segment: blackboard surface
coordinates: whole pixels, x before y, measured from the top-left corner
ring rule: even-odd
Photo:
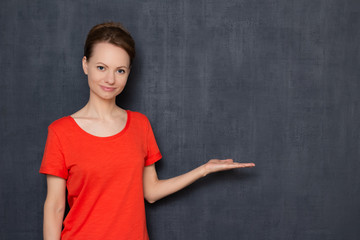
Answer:
[[[145,113],[151,121],[163,158],[157,165],[159,178],[169,178],[190,170],[212,158],[231,158],[244,162],[255,162],[257,167],[210,175],[186,189],[146,207],[150,238],[158,240],[179,239],[237,239],[255,240],[273,239],[282,240],[357,239],[360,235],[360,162],[359,109],[360,105],[359,56],[360,2],[347,0],[316,0],[292,1],[286,0],[188,1],[91,1],[2,0],[0,11],[0,126],[1,130],[0,207],[0,239],[42,239],[43,205],[46,193],[46,177],[38,173],[45,143],[48,125],[57,118],[73,113],[85,105],[88,98],[87,80],[81,69],[82,47],[88,31],[95,24],[110,20],[122,22],[132,34],[137,44],[137,55],[127,87],[117,101],[121,107]]]

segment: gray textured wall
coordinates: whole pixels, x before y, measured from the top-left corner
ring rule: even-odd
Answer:
[[[157,168],[160,178],[175,176],[196,167],[211,158],[231,157],[239,161],[256,162],[257,168],[239,170],[211,175],[188,188],[152,205],[146,204],[149,231],[151,239],[244,239],[249,240],[278,239],[282,240],[297,239],[356,239],[360,234],[360,165],[359,110],[360,104],[359,55],[360,2],[355,0],[315,0],[161,1],[90,1],[2,0],[0,11],[0,126],[1,130],[0,207],[0,239],[41,239],[43,206],[46,192],[46,178],[38,173],[45,143],[48,125],[56,119],[74,112],[86,103],[88,96],[87,82],[81,68],[82,47],[90,26],[108,20],[121,21],[130,31],[136,40],[138,53],[128,86],[118,101],[119,106],[145,113],[151,121],[161,150],[164,156]]]

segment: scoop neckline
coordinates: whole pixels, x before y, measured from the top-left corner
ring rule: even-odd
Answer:
[[[127,117],[125,127],[120,131],[113,135],[107,136],[101,137],[103,136],[97,136],[90,133],[86,131],[78,125],[78,124],[75,120],[71,115],[68,115],[68,118],[70,118],[78,130],[79,130],[86,135],[92,138],[102,140],[110,140],[115,138],[125,133],[129,125],[131,117],[131,111],[129,110],[125,110],[127,114]]]

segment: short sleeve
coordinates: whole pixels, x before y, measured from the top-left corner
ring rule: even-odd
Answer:
[[[162,156],[159,149],[153,132],[152,128],[148,119],[147,120],[147,140],[146,138],[147,146],[147,154],[145,160],[145,166],[148,166],[156,162],[162,158]]]
[[[66,167],[64,155],[62,147],[59,138],[56,133],[52,128],[51,125],[48,128],[48,133],[46,142],[43,156],[42,161],[40,168],[39,173],[53,175],[66,179],[68,178],[68,170]]]

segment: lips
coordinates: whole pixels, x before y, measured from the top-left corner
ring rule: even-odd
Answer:
[[[102,86],[100,87],[105,91],[110,92],[115,90],[115,88]]]

